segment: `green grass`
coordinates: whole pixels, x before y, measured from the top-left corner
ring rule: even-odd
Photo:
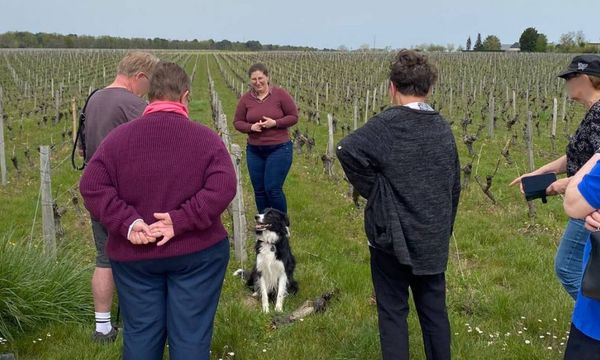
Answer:
[[[24,332],[36,329],[48,322],[79,322],[82,317],[89,316],[91,310],[88,286],[86,281],[89,268],[79,265],[73,249],[62,249],[58,256],[54,259],[43,254],[41,247],[34,243],[19,244],[6,235],[0,239],[0,271],[3,275],[0,279],[0,333],[5,339],[12,340]]]
[[[572,301],[558,283],[553,272],[553,259],[565,222],[560,198],[552,198],[547,205],[536,204],[538,215],[534,222],[527,217],[527,206],[516,189],[508,188],[509,181],[524,171],[526,160],[522,146],[516,145],[510,150],[516,165],[509,166],[502,162],[491,189],[498,202],[494,206],[480,190],[474,180],[463,194],[450,249],[450,262],[447,276],[449,309],[453,335],[453,356],[457,359],[561,359],[565,334],[569,325]],[[370,276],[368,251],[362,223],[362,209],[355,209],[347,195],[348,185],[341,179],[341,169],[336,165],[337,179],[330,179],[324,174],[320,156],[324,151],[326,132],[321,125],[316,132],[317,145],[313,155],[297,155],[285,187],[292,225],[292,247],[297,260],[297,278],[300,284],[300,292],[286,300],[284,309],[288,311],[329,290],[337,288],[339,293],[326,312],[276,330],[269,327],[273,314],[262,315],[259,306],[247,303],[248,292],[240,281],[229,274],[241,265],[231,260],[216,320],[213,341],[213,358],[231,358],[228,353],[233,351],[235,359],[374,359],[380,357],[375,305],[370,302],[373,291]],[[0,347],[0,351],[16,351],[21,359],[119,359],[121,344],[99,346],[90,341],[93,320],[91,314],[79,316],[78,323],[38,323],[14,340]],[[94,252],[89,226],[81,221],[64,191],[76,184],[80,174],[64,163],[54,170],[53,185],[60,204],[70,209],[63,218],[66,234],[60,245],[80,255],[67,258],[85,274],[71,296],[88,303],[81,305],[89,308],[89,281]],[[32,167],[10,175],[11,186],[0,190],[0,197],[11,199],[0,203],[0,220],[1,228],[17,246],[26,246],[31,231],[39,185],[35,162]],[[225,85],[212,56],[201,53],[193,88],[193,100],[190,106],[192,118],[211,125],[206,66],[207,59],[230,124],[237,99]],[[481,160],[474,162],[474,172],[484,177],[493,172],[501,150],[510,134],[499,128],[495,139],[480,139],[475,146],[478,153],[483,145]],[[35,123],[25,120],[19,139],[29,136],[30,148],[49,141],[50,133],[56,139],[61,129],[39,129]],[[424,359],[418,322],[413,310],[409,318],[411,353],[414,359]],[[540,165],[557,155],[543,150],[551,148],[549,139],[536,136],[536,163]],[[243,173],[244,197],[249,216],[255,207],[244,159]],[[68,145],[56,147],[52,165],[58,165],[68,153]],[[245,145],[245,138],[230,127],[234,143]],[[465,147],[459,142],[462,163],[468,160]],[[39,239],[39,211],[33,237]],[[185,64],[189,72],[193,66],[193,57]],[[249,239],[248,250],[252,255],[253,239]],[[456,123],[454,129],[458,137],[460,131]]]

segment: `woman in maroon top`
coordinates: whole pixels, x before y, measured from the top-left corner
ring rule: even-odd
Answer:
[[[93,156],[81,178],[80,189],[87,209],[108,231],[107,252],[111,262],[124,322],[123,359],[163,360],[165,341],[168,337],[170,360],[209,359],[214,318],[229,257],[229,241],[220,217],[236,193],[236,175],[228,152],[218,135],[207,127],[190,120],[187,106],[191,82],[184,70],[176,64],[160,62],[157,66],[150,83],[149,104],[141,117],[116,128],[106,137]]]
[[[293,99],[284,89],[271,85],[269,79],[269,73],[266,66],[260,63],[251,66],[248,72],[250,79],[251,90],[241,97],[238,103],[234,120],[234,126],[238,131],[248,134],[247,157],[248,168],[255,195],[257,209],[260,214],[267,208],[274,208],[287,213],[287,205],[283,185],[292,163],[293,155],[293,148],[289,135],[288,128],[296,124],[298,120],[297,108]]]

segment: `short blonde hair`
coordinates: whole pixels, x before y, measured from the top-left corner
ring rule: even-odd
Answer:
[[[155,68],[159,61],[158,57],[146,52],[134,51],[126,54],[126,56],[122,59],[118,65],[117,69],[117,73],[125,76],[130,77],[134,76],[139,73],[142,72],[150,76],[153,72]]]

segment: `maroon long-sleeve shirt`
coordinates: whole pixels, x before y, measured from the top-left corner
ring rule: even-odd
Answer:
[[[234,126],[238,131],[248,134],[248,143],[252,145],[272,145],[284,143],[290,140],[288,128],[294,125],[298,122],[298,113],[296,105],[292,97],[282,88],[271,86],[269,95],[265,99],[260,100],[250,91],[243,95],[239,100],[235,114],[234,121]],[[255,123],[263,120],[263,116],[269,117],[276,121],[277,125],[273,128],[267,129],[262,129],[262,132],[255,132],[251,130],[251,126]]]
[[[212,130],[181,115],[167,112],[155,112],[147,115],[114,129],[102,143],[89,163],[80,181],[80,189],[86,207],[94,217],[108,229],[107,253],[110,259],[117,261],[131,261],[162,258],[190,254],[212,246],[225,238],[228,234],[221,222],[220,216],[234,197],[236,190],[236,177],[230,156],[219,136]],[[156,212],[168,212],[173,222],[175,236],[160,248],[156,244],[134,245],[126,238],[129,227],[139,217],[149,224],[156,222],[152,214]]]

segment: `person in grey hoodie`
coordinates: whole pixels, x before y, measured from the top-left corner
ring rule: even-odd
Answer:
[[[437,79],[437,70],[424,55],[410,50],[401,50],[391,65],[389,93],[393,106],[376,115],[363,126],[342,140],[337,147],[337,156],[351,184],[367,201],[365,212],[365,229],[369,244],[372,277],[377,303],[381,347],[383,359],[409,359],[407,315],[409,311],[409,287],[413,295],[421,326],[427,359],[450,359],[450,327],[446,304],[445,272],[447,267],[449,242],[452,232],[460,196],[460,164],[454,137],[448,122],[425,101]]]

